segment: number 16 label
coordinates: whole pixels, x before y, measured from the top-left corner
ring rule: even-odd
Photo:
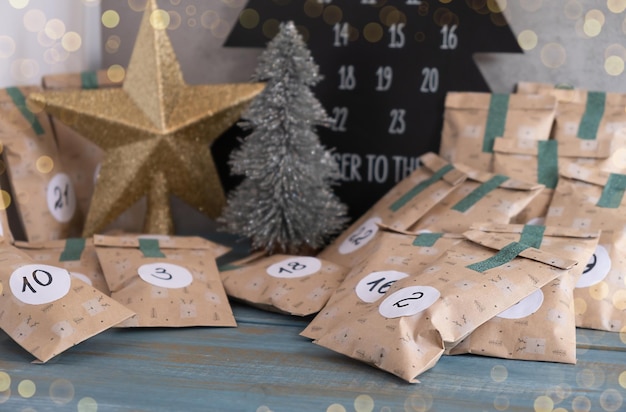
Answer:
[[[408,277],[409,275],[403,272],[390,270],[386,271],[380,271],[372,272],[359,281],[355,289],[357,296],[365,302],[371,303],[376,301],[381,298],[396,281]]]
[[[69,292],[71,284],[71,278],[70,274],[67,270],[53,266],[37,264],[33,264],[23,266],[15,270],[11,275],[9,282],[11,291],[17,299],[27,304],[36,305],[49,303],[57,300],[63,297]]]
[[[193,275],[185,268],[181,266],[169,263],[161,262],[157,263],[151,263],[140,266],[137,271],[141,279],[155,286],[173,289],[183,288],[191,284],[193,280]]]
[[[425,310],[438,300],[440,296],[440,292],[435,288],[428,286],[409,286],[395,292],[383,300],[379,307],[379,313],[386,318],[394,318],[406,316],[413,316]]]

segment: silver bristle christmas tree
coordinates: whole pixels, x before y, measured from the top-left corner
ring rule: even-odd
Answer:
[[[229,162],[231,173],[244,176],[243,182],[229,193],[226,206],[219,220],[228,232],[250,238],[253,249],[276,253],[309,253],[325,245],[331,237],[339,232],[347,222],[347,207],[336,197],[331,188],[339,178],[338,167],[330,152],[321,145],[315,126],[329,126],[329,117],[310,89],[321,80],[319,69],[294,24],[288,21],[280,25],[279,31],[259,58],[259,63],[253,76],[253,81],[266,82],[265,90],[257,95],[243,115],[241,125],[252,131],[243,141],[239,149],[232,152]]]

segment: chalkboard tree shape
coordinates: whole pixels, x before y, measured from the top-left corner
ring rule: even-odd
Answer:
[[[282,0],[248,0],[224,47],[262,47],[278,21],[293,20],[300,31],[306,33],[305,40],[325,79],[312,90],[333,119],[331,127],[318,132],[322,144],[335,149],[333,153],[340,166],[342,184],[335,188],[337,194],[349,207],[351,217],[356,218],[417,166],[417,157],[428,151],[438,151],[441,132],[445,96],[448,91],[491,91],[474,60],[476,53],[522,53],[521,48],[495,1],[473,0],[331,0],[286,1]]]
[[[347,224],[347,208],[331,190],[339,175],[337,165],[331,153],[322,146],[315,127],[329,124],[329,117],[310,89],[320,81],[319,69],[294,24],[289,21],[280,25],[280,29],[261,56],[252,80],[266,83],[265,89],[253,100],[242,118],[241,126],[252,131],[242,142],[241,146],[230,154],[231,173],[244,176],[242,182],[229,193],[226,206],[219,220],[228,232],[250,238],[253,249],[276,253],[302,254],[311,253],[323,246]]]

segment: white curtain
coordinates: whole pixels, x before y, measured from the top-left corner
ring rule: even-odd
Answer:
[[[99,69],[101,64],[100,41],[100,0],[0,0],[0,87],[33,84],[40,84],[42,76],[47,74],[70,73]]]

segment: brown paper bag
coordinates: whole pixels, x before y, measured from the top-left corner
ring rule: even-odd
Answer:
[[[325,334],[329,328],[350,318],[354,309],[380,300],[391,286],[398,280],[407,277],[412,273],[418,273],[439,257],[452,246],[460,241],[462,237],[455,234],[433,233],[412,234],[393,231],[383,228],[378,234],[378,238],[374,241],[375,247],[363,261],[351,270],[341,284],[334,292],[326,305],[301,333],[301,335],[313,339],[319,338]]]
[[[468,175],[468,179],[457,189],[436,205],[409,229],[415,231],[424,230],[439,231],[453,233],[463,233],[475,222],[509,223],[519,215],[535,197],[539,195],[544,188],[541,184],[512,179],[507,176],[488,173],[471,169],[464,165],[458,164],[454,166]]]
[[[94,244],[92,238],[87,239],[83,238],[70,238],[70,239],[50,241],[36,243],[19,241],[15,242],[15,246],[24,252],[33,260],[38,263],[61,267],[69,271],[72,276],[81,280],[100,291],[109,296],[110,292],[103,275],[102,270],[98,261]]]
[[[134,311],[136,315],[119,325],[125,327],[172,327],[195,326],[237,326],[218,273],[213,251],[218,245],[207,240],[197,237],[141,236],[114,236],[94,235],[94,242],[99,261],[102,267],[106,281],[111,291],[111,297]]]
[[[547,215],[546,224],[588,230],[602,230],[600,243],[575,289],[575,300],[577,315],[577,326],[610,331],[620,331],[626,324],[626,285],[624,281],[626,274],[626,201],[623,196],[626,185],[626,175],[612,174],[595,169],[587,168],[571,163],[565,163],[560,166],[560,179]]]
[[[50,116],[59,150],[59,155],[64,167],[74,186],[76,193],[78,207],[82,216],[87,216],[96,181],[100,164],[104,157],[104,151],[98,146],[75,131],[57,118]],[[48,90],[97,89],[102,88],[121,87],[122,83],[110,80],[105,69],[93,72],[47,75],[42,78],[43,89]],[[146,201],[142,199],[119,216],[115,221],[107,227],[105,231],[113,229],[122,229],[127,232],[140,232],[143,228],[143,219],[146,209]]]
[[[39,360],[45,362],[69,348],[129,318],[133,313],[101,292],[74,277],[65,269],[35,262],[20,250],[3,242],[0,246],[0,284],[2,292],[0,296],[0,327],[15,341]]]
[[[12,201],[16,204],[26,240],[36,242],[78,236],[82,228],[82,219],[77,206],[75,189],[61,162],[47,114],[43,112],[33,113],[26,105],[25,100],[29,93],[41,91],[38,87],[28,86],[18,88],[14,87],[0,90],[0,141],[3,145],[8,175],[11,188],[2,188],[10,193]]]
[[[397,184],[361,217],[346,230],[330,245],[321,252],[317,257],[351,268],[368,255],[371,243],[379,229],[378,223],[400,230],[406,230],[463,182],[466,178],[465,174],[458,171],[451,165],[433,153],[428,153],[420,157],[421,166],[410,175]]]
[[[576,363],[576,323],[574,307],[574,289],[586,265],[579,264],[532,294],[479,327],[460,343],[449,350],[451,354],[469,353],[503,358],[570,363]],[[467,238],[479,244],[495,247],[513,242],[524,243],[553,254],[581,262],[587,262],[593,254],[599,239],[599,232],[585,232],[572,229],[555,227],[512,225],[476,225],[473,230],[463,233]]]
[[[439,154],[452,163],[463,163],[479,171],[492,172],[493,144],[497,138],[523,138],[537,140],[545,140],[549,138],[555,114],[556,100],[550,96],[513,94],[497,94],[470,92],[449,92],[446,96],[444,114],[444,121]]]
[[[452,345],[463,339],[483,323],[531,294],[559,276],[565,274],[576,262],[515,242],[509,244],[497,251],[466,240],[455,245],[425,269],[395,282],[380,301],[354,308],[350,318],[330,328],[327,333],[313,342],[330,349],[373,365],[396,375],[409,382],[415,382],[417,376],[434,365],[444,351],[444,343]]]
[[[220,272],[223,284],[228,296],[238,299],[261,308],[299,316],[307,316],[318,312],[324,305],[345,276],[347,269],[339,265],[313,257],[276,254],[255,260],[245,265]]]

